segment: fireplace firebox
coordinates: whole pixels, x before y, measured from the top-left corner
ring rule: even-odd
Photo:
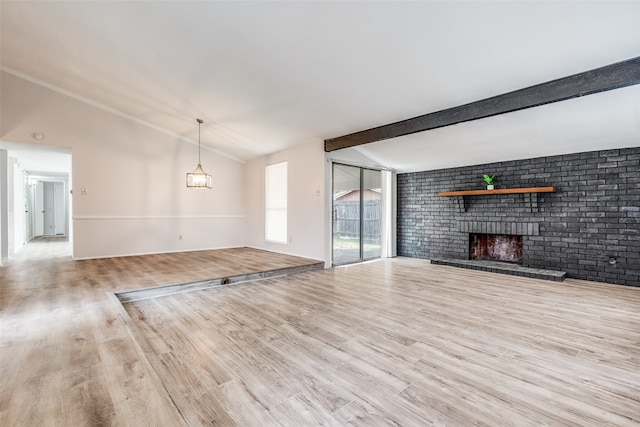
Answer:
[[[518,235],[496,234],[491,234],[469,233],[469,252],[471,260],[482,260],[501,261],[513,263],[522,264],[523,260],[522,255],[523,241],[522,236]]]

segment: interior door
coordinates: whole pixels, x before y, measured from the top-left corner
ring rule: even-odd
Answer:
[[[65,188],[65,184],[62,182],[53,182],[54,214],[54,235],[66,235],[66,217]]]
[[[34,236],[40,236],[44,235],[44,210],[45,212],[44,203],[44,182],[38,180],[34,187],[33,200],[34,198],[33,220],[33,224]]]
[[[55,188],[54,183],[50,182],[43,182],[43,235],[55,235]]]
[[[27,243],[33,236],[32,231],[32,227],[31,214],[32,208],[33,194],[31,190],[32,188],[25,179],[24,192],[25,196],[24,201],[24,238]]]

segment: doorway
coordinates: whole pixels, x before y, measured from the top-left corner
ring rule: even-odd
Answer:
[[[30,222],[33,235],[29,237],[48,236],[65,236],[67,233],[66,227],[67,217],[67,204],[65,186],[65,182],[45,181],[38,180],[30,184],[29,204],[33,207]]]
[[[36,237],[65,239],[70,242],[72,235],[70,186],[72,161],[71,149],[34,144],[0,141],[0,170],[9,177],[6,187],[6,194],[2,195],[3,201],[0,205],[0,216],[7,219],[0,224],[0,236],[2,240],[0,246],[0,259],[8,259],[14,256],[27,242]]]
[[[382,186],[382,172],[378,170],[355,166],[333,163],[332,214],[332,265],[334,266],[360,262],[381,257],[382,249],[382,211],[383,207]]]

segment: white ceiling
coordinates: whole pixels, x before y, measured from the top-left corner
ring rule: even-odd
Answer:
[[[105,2],[97,1],[1,1],[1,65],[4,70],[67,92],[188,138],[197,138],[196,117],[204,119],[201,143],[237,158],[249,159],[303,143],[330,138],[451,107],[635,57],[640,55],[640,1],[589,1],[441,1],[297,1]],[[387,167],[401,171],[430,169],[571,152],[640,145],[640,91],[637,86],[363,146],[359,150]]]

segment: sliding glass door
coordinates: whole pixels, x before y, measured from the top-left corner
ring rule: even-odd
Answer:
[[[362,244],[363,260],[376,258],[380,258],[381,254],[381,223],[382,201],[382,179],[380,170],[361,169],[362,177],[362,189],[361,193],[362,205]]]
[[[381,238],[382,186],[381,171],[353,166],[334,163],[333,168],[332,242],[332,253],[333,265],[339,265],[357,262],[381,257]]]

